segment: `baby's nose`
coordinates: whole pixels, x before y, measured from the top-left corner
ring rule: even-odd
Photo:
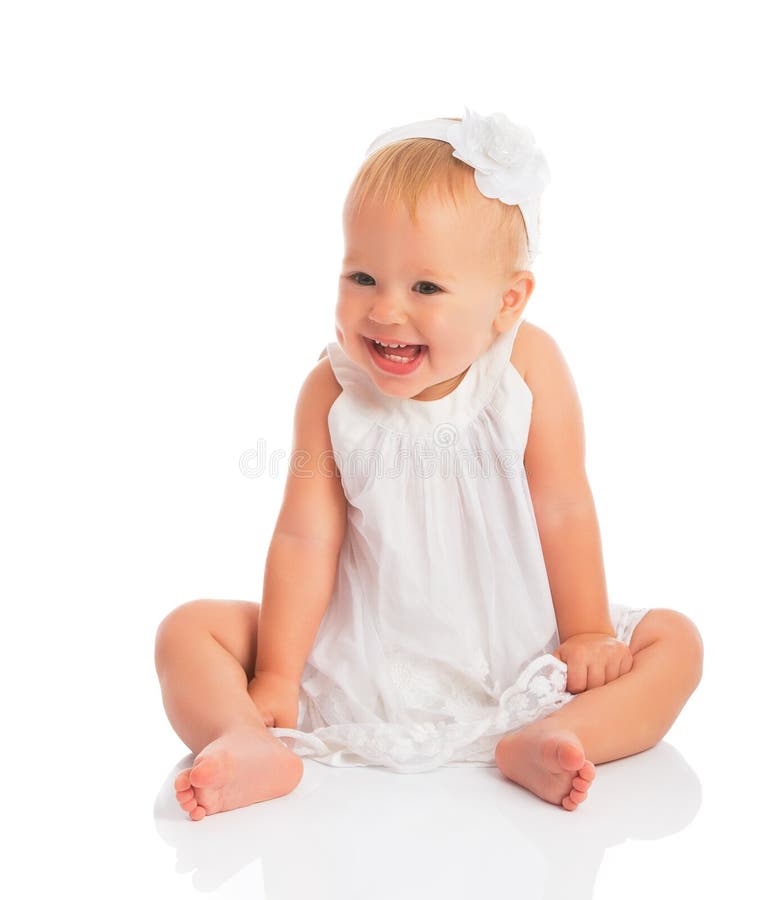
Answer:
[[[381,324],[389,324],[394,323],[401,324],[406,321],[406,315],[401,302],[392,292],[382,292],[373,302],[370,309],[369,317],[371,321]]]

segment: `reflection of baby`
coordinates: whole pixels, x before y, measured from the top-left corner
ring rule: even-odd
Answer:
[[[154,812],[158,835],[177,850],[177,872],[192,872],[198,889],[218,897],[217,888],[226,882],[227,897],[253,894],[295,898],[308,894],[344,898],[361,893],[377,871],[376,897],[456,897],[467,880],[470,859],[477,888],[499,886],[515,871],[517,896],[557,900],[585,900],[599,895],[595,884],[600,870],[606,894],[608,872],[603,864],[607,850],[625,844],[624,852],[634,852],[629,842],[659,840],[688,827],[702,803],[698,779],[676,749],[664,739],[649,751],[601,766],[599,783],[591,790],[589,827],[581,828],[579,840],[575,840],[575,817],[559,815],[559,808],[537,801],[523,790],[519,791],[496,772],[443,770],[432,778],[393,778],[383,769],[357,773],[326,766],[307,768],[300,788],[282,802],[249,817],[247,840],[234,840],[233,829],[191,829],[174,799],[173,775],[162,785]],[[654,873],[635,872],[635,884],[655,884]],[[291,865],[291,852],[302,847],[302,866]],[[382,866],[383,846],[398,866]],[[376,809],[376,819],[366,815]]]
[[[332,765],[384,765],[398,772],[424,771],[442,765],[497,765],[504,775],[545,800],[571,811],[586,799],[598,764],[647,750],[664,736],[701,679],[703,648],[698,630],[687,617],[671,609],[630,610],[607,602],[597,518],[585,471],[582,415],[574,384],[555,340],[522,317],[535,283],[528,267],[537,251],[539,196],[548,180],[547,167],[529,132],[498,114],[484,118],[466,110],[465,118],[427,120],[387,132],[375,141],[345,200],[345,250],[336,313],[337,335],[305,380],[296,403],[293,453],[284,498],[268,553],[261,605],[243,601],[193,601],[173,610],[157,629],[156,664],[166,712],[177,734],[197,756],[175,781],[178,802],[192,819],[284,795],[301,781],[304,755]],[[511,458],[481,478],[416,473],[397,461],[404,447],[431,434],[444,451]],[[371,450],[392,476],[373,478],[345,466],[346,454]]]

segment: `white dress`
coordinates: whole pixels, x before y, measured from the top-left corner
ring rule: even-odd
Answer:
[[[560,643],[543,555],[523,463],[532,406],[532,393],[509,359],[521,318],[514,328],[498,336],[450,394],[429,402],[383,395],[365,371],[349,359],[336,341],[326,345],[329,359],[342,391],[328,412],[329,431],[348,506],[347,525],[332,596],[301,676],[297,729],[271,728],[296,754],[333,766],[379,765],[401,773],[425,772],[441,766],[494,766],[494,748],[503,735],[543,717],[575,698],[566,691],[567,666],[550,654]],[[628,644],[637,622],[648,610],[609,604],[617,638]]]

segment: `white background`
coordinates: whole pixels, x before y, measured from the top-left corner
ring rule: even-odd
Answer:
[[[265,555],[282,495],[296,393],[334,331],[333,314],[342,248],[341,203],[369,142],[384,129],[423,118],[501,111],[532,129],[550,164],[552,180],[543,199],[542,242],[527,318],[554,335],[569,363],[584,405],[588,470],[600,518],[609,594],[614,603],[677,608],[698,623],[706,648],[705,678],[658,750],[682,757],[666,798],[683,801],[669,828],[613,833],[579,879],[578,896],[670,897],[707,890],[742,892],[760,883],[759,837],[766,797],[767,472],[768,210],[767,51],[759,3],[402,3],[265,4],[222,2],[26,2],[4,3],[0,15],[0,373],[2,377],[2,553],[5,821],[15,831],[3,876],[21,897],[65,886],[85,897],[139,895],[296,896],[277,876],[305,858],[317,829],[301,844],[287,803],[265,804],[197,823],[162,815],[171,776],[187,751],[165,719],[153,663],[154,628],[173,607],[197,597],[259,599]],[[286,841],[252,849],[206,878],[204,827],[233,845],[259,814],[269,830],[281,810]],[[493,852],[480,871],[497,893],[517,887],[515,871]],[[608,821],[591,796],[570,819],[576,837]],[[243,452],[261,447],[276,469],[248,479],[238,465]],[[480,816],[473,841],[494,848],[495,821]],[[425,820],[425,840],[448,834],[446,816]],[[322,896],[324,876],[308,868],[305,896]],[[348,866],[345,837],[330,844],[341,872]],[[540,878],[527,896],[553,896]],[[418,881],[428,853],[411,864]]]

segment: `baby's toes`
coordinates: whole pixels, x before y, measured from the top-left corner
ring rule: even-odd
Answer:
[[[592,780],[588,780],[577,775],[572,781],[573,787],[579,791],[585,792],[590,786],[592,784]]]
[[[568,796],[574,803],[579,804],[585,801],[588,793],[573,788],[570,792]]]
[[[190,775],[191,767],[181,771],[176,777],[174,783],[175,792],[179,793],[191,788]]]
[[[199,820],[206,815],[206,810],[202,807],[194,794],[193,790],[177,793],[177,800],[182,810],[190,815],[190,818],[195,821]]]
[[[206,816],[206,811],[204,807],[200,805],[196,797],[194,786],[191,785],[190,778],[192,766],[179,773],[175,779],[174,784],[177,802],[183,811],[189,814],[191,820],[198,821]]]
[[[206,816],[206,811],[202,806],[198,806],[189,813],[190,819],[194,821],[198,821],[202,819]]]
[[[177,791],[176,796],[177,802],[184,808],[190,801],[195,799],[194,796],[194,791],[191,789],[184,791]]]

